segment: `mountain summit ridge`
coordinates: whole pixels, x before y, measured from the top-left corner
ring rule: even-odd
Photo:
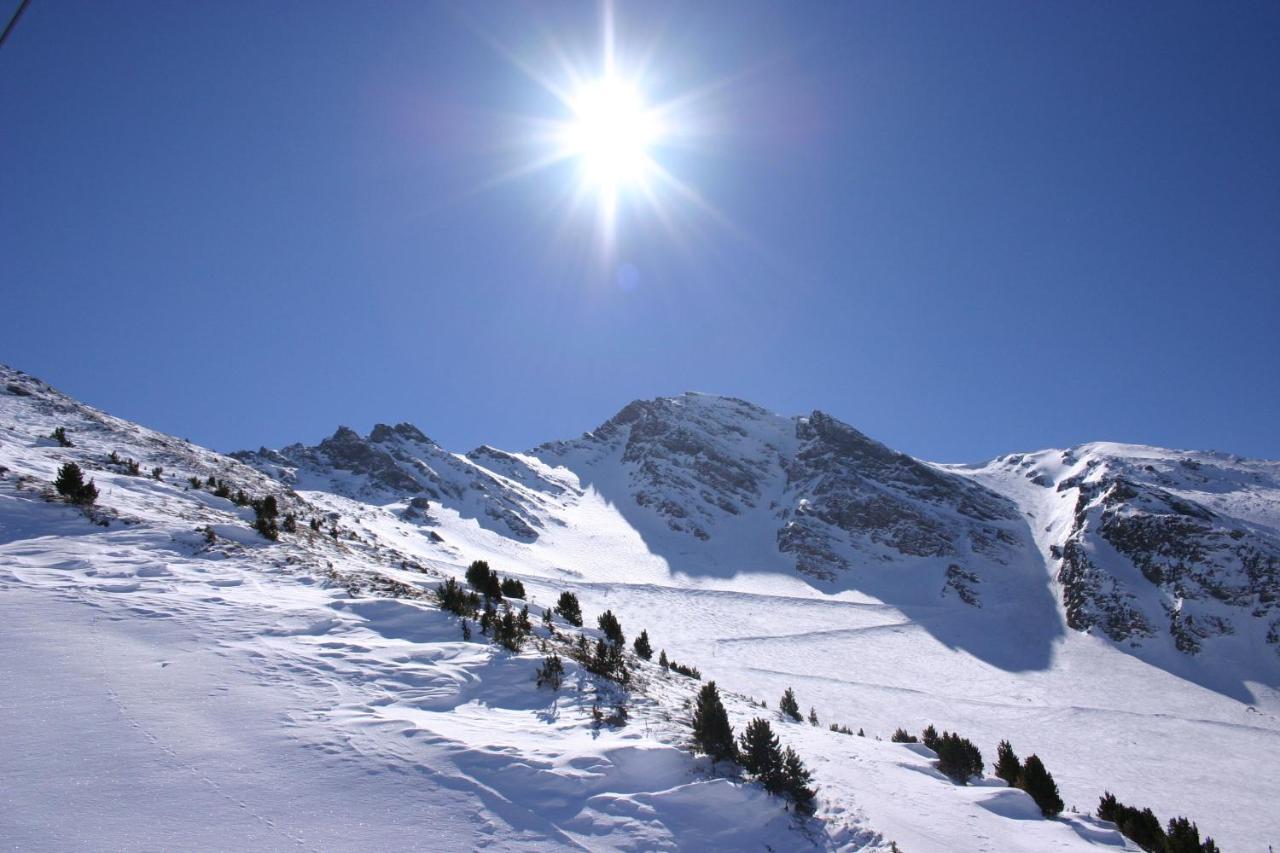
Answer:
[[[366,438],[344,428],[317,445],[234,455],[287,484],[319,488],[374,502],[433,501],[476,519],[482,527],[527,544],[568,523],[587,490],[598,491],[672,570],[698,573],[702,564],[788,571],[824,589],[857,589],[896,605],[1027,609],[1040,621],[1058,619],[1066,629],[1100,633],[1130,650],[1156,643],[1193,656],[1213,642],[1280,648],[1280,464],[1214,452],[1175,451],[1141,445],[1095,442],[1066,449],[1007,454],[980,465],[952,465],[919,460],[885,445],[823,411],[786,417],[740,398],[688,391],[676,396],[635,400],[577,439],[547,442],[521,454],[483,445],[463,455],[446,451],[411,424],[376,425]],[[1057,605],[1044,607],[1046,590]]]

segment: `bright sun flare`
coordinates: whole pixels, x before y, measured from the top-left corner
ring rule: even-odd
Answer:
[[[565,145],[567,152],[581,162],[586,180],[598,189],[612,192],[623,185],[643,183],[651,165],[650,148],[657,141],[661,129],[655,115],[647,106],[636,86],[613,77],[605,77],[586,85],[573,96],[570,104],[574,117],[566,128]]]
[[[708,125],[697,112],[726,82],[719,80],[693,90],[672,92],[670,78],[654,71],[657,44],[625,50],[615,42],[612,2],[603,0],[600,62],[584,62],[580,51],[563,49],[552,40],[548,55],[532,60],[499,45],[500,50],[520,70],[554,99],[555,116],[522,117],[522,132],[514,148],[523,155],[506,171],[485,182],[488,186],[553,168],[559,177],[574,172],[557,197],[572,218],[594,207],[600,258],[611,259],[617,243],[616,236],[624,215],[643,216],[681,241],[696,231],[698,218],[724,225],[728,220],[669,168],[668,158],[678,162],[706,138]]]

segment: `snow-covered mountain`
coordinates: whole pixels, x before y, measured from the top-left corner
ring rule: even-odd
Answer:
[[[793,573],[822,591],[856,590],[901,607],[999,608],[1034,628],[1061,615],[1068,629],[1099,632],[1129,649],[1168,642],[1192,656],[1215,638],[1237,637],[1228,654],[1251,657],[1265,646],[1280,654],[1280,464],[1228,456],[1109,444],[1005,456],[979,467],[934,465],[894,451],[825,413],[783,418],[741,400],[687,393],[679,397],[633,402],[591,433],[517,454],[483,446],[465,455],[446,452],[411,424],[377,425],[365,439],[344,426],[318,445],[234,455],[291,487],[328,491],[374,504],[440,505],[500,535],[531,544],[550,528],[569,528],[584,506],[601,497],[674,572],[691,575],[765,571]],[[1280,669],[1265,654],[1251,675],[1274,684]],[[970,613],[957,619],[978,623],[992,618]],[[610,560],[632,561],[625,547]]]
[[[77,790],[86,830],[108,847],[175,846],[138,833],[136,816],[164,812],[164,780],[217,816],[238,808],[241,821],[193,823],[187,846],[404,846],[773,849],[1033,850],[1125,846],[1113,828],[1088,816],[1104,788],[1165,817],[1187,813],[1227,849],[1264,849],[1280,832],[1265,805],[1280,796],[1280,779],[1256,772],[1258,757],[1280,756],[1280,658],[1277,654],[1280,463],[1108,443],[1003,457],[981,466],[933,465],[893,451],[825,413],[781,417],[739,400],[696,394],[632,403],[592,432],[518,454],[484,446],[463,455],[444,450],[411,424],[339,431],[319,444],[221,455],[103,414],[6,367],[0,371],[0,590],[8,602],[5,677],[18,701],[0,706],[1,722],[20,747],[0,833],[27,848],[75,845],[75,831],[53,838],[47,801]],[[577,592],[589,616],[610,607],[632,635],[645,626],[657,647],[720,683],[735,727],[766,713],[814,771],[820,802],[815,820],[797,821],[754,785],[725,777],[688,753],[687,704],[698,683],[639,661],[625,729],[593,726],[589,706],[613,700],[612,688],[569,665],[577,687],[554,695],[533,687],[534,650],[514,655],[458,634],[457,620],[431,606],[427,591],[477,558],[524,582],[535,616],[564,589]],[[1040,820],[1028,797],[999,783],[954,787],[933,770],[929,751],[886,742],[898,725],[917,732],[929,722],[970,736],[992,761],[998,739],[1044,758],[1071,808],[1060,821]],[[272,494],[299,525],[272,544],[252,531],[253,509],[209,493],[208,477],[255,498]],[[78,461],[102,492],[90,516],[48,499],[58,465]],[[749,703],[792,687],[823,725],[789,724]],[[120,736],[121,747],[82,755],[30,720],[72,702],[58,726],[68,739]],[[113,801],[121,775],[150,780]],[[827,730],[829,722],[867,731],[864,739]],[[235,777],[236,762],[262,775],[255,783]],[[63,426],[72,448],[47,438]],[[346,808],[351,824],[324,816]]]

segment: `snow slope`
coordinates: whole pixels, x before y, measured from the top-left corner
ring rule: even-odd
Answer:
[[[1042,821],[1025,795],[996,785],[952,786],[916,748],[887,742],[897,725],[917,731],[929,722],[971,736],[991,761],[999,738],[1044,758],[1069,805],[1090,813],[1104,787],[1165,817],[1187,813],[1227,849],[1263,849],[1280,835],[1280,823],[1264,806],[1280,797],[1275,774],[1257,774],[1259,758],[1280,756],[1277,680],[1252,645],[1247,663],[1215,682],[1216,664],[1232,659],[1216,636],[1201,655],[1160,658],[1065,626],[1053,580],[1050,528],[1061,508],[1021,495],[1022,473],[925,465],[857,441],[831,423],[814,432],[740,402],[692,397],[700,428],[662,414],[654,439],[630,447],[635,420],[523,455],[484,448],[458,456],[399,426],[362,440],[414,479],[411,486],[359,447],[265,451],[226,458],[98,413],[8,369],[2,378],[28,392],[0,400],[0,599],[22,618],[2,620],[7,695],[0,708],[7,747],[0,837],[22,848],[213,847],[343,849],[360,846],[634,849],[829,849],[990,850],[1125,849],[1115,830],[1081,813]],[[686,752],[688,703],[697,683],[640,663],[626,728],[593,727],[588,708],[612,689],[571,667],[570,684],[558,696],[533,688],[534,648],[518,656],[461,637],[456,621],[413,595],[480,557],[526,584],[535,615],[563,589],[577,590],[588,616],[612,607],[630,636],[646,626],[655,645],[721,684],[736,728],[764,713],[813,770],[820,793],[817,819],[799,822],[774,799]],[[253,514],[184,483],[215,472],[325,525],[267,543],[247,527]],[[92,470],[110,526],[98,527],[71,508],[42,499],[58,464],[72,459]],[[822,718],[818,729],[748,705],[747,696],[775,701],[787,685]],[[816,504],[796,542],[845,560],[806,572],[801,548],[784,549],[778,532],[803,514],[801,500]],[[110,451],[167,469],[161,482],[105,470]],[[875,526],[830,505],[888,507]],[[42,438],[61,424],[77,444],[64,449]],[[51,803],[71,803],[83,819],[67,827]],[[827,731],[829,721],[867,730],[865,739]],[[1272,525],[1269,506],[1256,504],[1251,524]],[[976,583],[946,573],[958,556]]]

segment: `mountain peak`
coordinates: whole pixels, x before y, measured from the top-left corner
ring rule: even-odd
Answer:
[[[398,437],[404,440],[428,444],[433,443],[422,431],[412,424],[407,422],[400,422],[393,427],[382,423],[375,424],[369,435],[369,441],[376,443],[383,443]]]

